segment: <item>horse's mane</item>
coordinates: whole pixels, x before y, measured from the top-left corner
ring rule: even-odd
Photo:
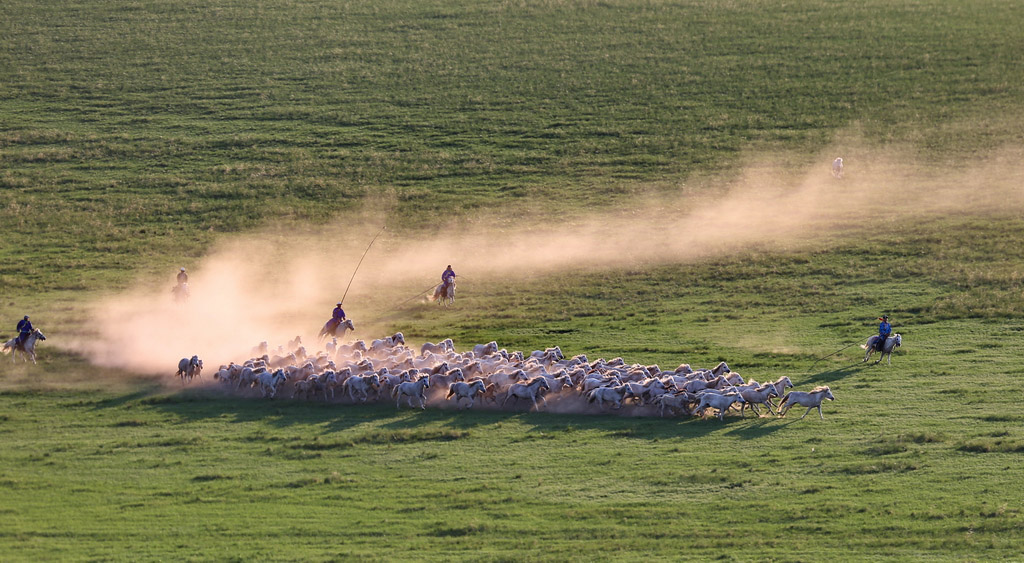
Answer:
[[[830,390],[829,386],[818,386],[816,387],[809,392],[811,393],[815,393],[823,391]]]

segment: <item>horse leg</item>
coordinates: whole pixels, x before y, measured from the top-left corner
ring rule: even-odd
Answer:
[[[811,406],[813,407],[809,407],[805,413],[799,418],[802,419],[815,407]]]
[[[821,405],[819,404],[817,407],[820,419],[823,420]]]

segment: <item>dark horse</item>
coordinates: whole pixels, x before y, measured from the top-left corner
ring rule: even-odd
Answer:
[[[337,331],[340,327],[342,330],[340,338],[343,338],[346,331],[354,331],[354,325],[352,319],[347,319],[344,321],[339,321],[332,318],[324,325],[318,335],[318,339],[322,341],[324,339],[328,336],[335,337],[339,337]]]
[[[190,294],[189,288],[187,283],[181,283],[172,288],[172,293],[174,297],[175,302],[179,303],[183,303],[188,301]]]

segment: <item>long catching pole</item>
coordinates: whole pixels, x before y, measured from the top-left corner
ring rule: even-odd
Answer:
[[[373,238],[370,242],[356,266],[348,284],[341,300],[342,305],[345,298],[350,288],[356,274],[362,262],[369,250],[372,245],[379,236],[386,228],[386,224]]]
[[[822,357],[818,359],[813,363],[811,367],[812,367],[819,362],[840,352],[858,343],[859,341],[852,342],[854,343],[849,344],[838,350],[828,355]]]

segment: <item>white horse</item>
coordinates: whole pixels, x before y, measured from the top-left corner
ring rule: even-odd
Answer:
[[[882,359],[888,356],[887,365],[891,365],[891,355],[895,348],[901,347],[902,339],[900,334],[894,333],[888,337],[883,345],[881,355],[875,364],[881,363]],[[874,335],[867,340],[867,343],[861,347],[867,350],[865,357],[863,362],[867,362],[875,350],[880,335]]]
[[[318,334],[318,340],[322,341],[328,336],[344,339],[344,337],[347,331],[354,331],[354,322],[350,319],[346,319],[345,321],[337,322],[333,319],[327,321]],[[337,334],[337,330],[342,329],[341,335]],[[336,341],[333,345],[337,346]]]
[[[741,405],[741,417],[744,417],[744,410],[748,404],[751,410],[756,413],[759,418],[761,414],[755,405],[761,404],[767,407],[772,414],[775,414],[770,399],[779,395],[776,389],[776,385],[772,383],[767,383],[754,389],[748,389],[739,392],[744,401]]]
[[[837,157],[832,164],[832,175],[838,179],[842,178],[844,165],[842,157]]]
[[[800,418],[804,418],[811,410],[816,407],[822,420],[821,404],[824,399],[835,400],[828,386],[819,386],[808,392],[793,391],[785,395],[779,405],[779,416],[783,418],[790,408],[795,404],[808,407],[807,411]]]
[[[256,382],[260,389],[263,398],[274,398],[279,388],[287,381],[287,377],[281,368],[272,373],[268,372],[263,372],[258,375]]]
[[[539,394],[539,389],[550,390],[550,386],[543,377],[538,377],[525,384],[516,383],[509,386],[506,396],[501,405],[502,409],[509,398],[514,398],[518,401],[520,399],[528,399],[532,401],[535,409],[540,410],[536,400],[539,395],[544,405],[547,405],[546,400],[543,396]]]
[[[436,354],[443,354],[447,352],[454,352],[454,345],[452,339],[448,338],[436,344],[427,342],[422,345],[420,351],[420,355],[423,356],[428,352]]]
[[[421,409],[425,409],[425,389],[430,387],[429,378],[425,376],[414,382],[402,382],[392,390],[392,397],[396,399],[396,408],[399,408],[402,397],[406,395],[409,406],[413,407],[412,400],[414,396],[419,398],[421,405]]]
[[[334,389],[338,384],[337,374],[333,371],[329,370],[317,375],[315,375],[309,379],[314,399],[318,393],[322,392],[324,396],[324,401],[328,401],[328,392],[333,399],[334,395]]]
[[[456,404],[461,411],[461,403],[462,399],[469,399],[470,403],[468,408],[472,408],[475,402],[475,396],[486,394],[486,387],[483,380],[477,379],[470,383],[462,382],[455,382],[450,385],[446,400],[451,399],[454,395]]]
[[[683,392],[677,395],[666,394],[655,397],[653,402],[659,406],[659,410],[660,416],[664,417],[664,412],[667,407],[672,412],[679,412],[686,415],[691,415],[690,405],[697,400],[696,396],[689,393]]]
[[[776,382],[768,383],[774,387],[777,397],[781,397],[785,392],[787,388],[793,387],[793,384],[788,376],[782,376],[775,381]]]
[[[720,420],[724,420],[724,414],[734,403],[738,402],[743,403],[744,401],[743,397],[738,393],[716,394],[718,393],[707,393],[700,396],[699,404],[693,412],[700,412],[702,417],[707,407],[715,408],[719,411],[717,416]]]
[[[455,301],[456,283],[453,279],[449,284],[442,283],[437,286],[432,294],[429,298],[430,301],[435,301],[439,304],[444,304],[448,306],[452,305]]]
[[[377,374],[372,375],[352,376],[344,381],[343,386],[351,400],[355,402],[357,394],[361,396],[360,402],[366,402],[369,397],[369,391],[380,389],[380,380]]]
[[[598,407],[603,409],[606,402],[612,404],[615,409],[621,409],[625,394],[628,389],[627,385],[621,385],[614,387],[599,387],[592,390],[588,396],[588,402],[593,403],[597,403]]]
[[[201,379],[201,371],[203,367],[203,362],[195,355],[190,358],[183,358],[179,361],[176,376],[180,377],[183,385],[188,381],[197,376]]]
[[[12,362],[16,361],[17,352],[21,352],[24,355],[26,363],[29,359],[35,364],[36,362],[35,345],[38,340],[46,340],[46,338],[40,330],[36,328],[28,335],[23,343],[19,345],[17,336],[5,343],[2,350],[4,354],[15,352],[12,356]]]

